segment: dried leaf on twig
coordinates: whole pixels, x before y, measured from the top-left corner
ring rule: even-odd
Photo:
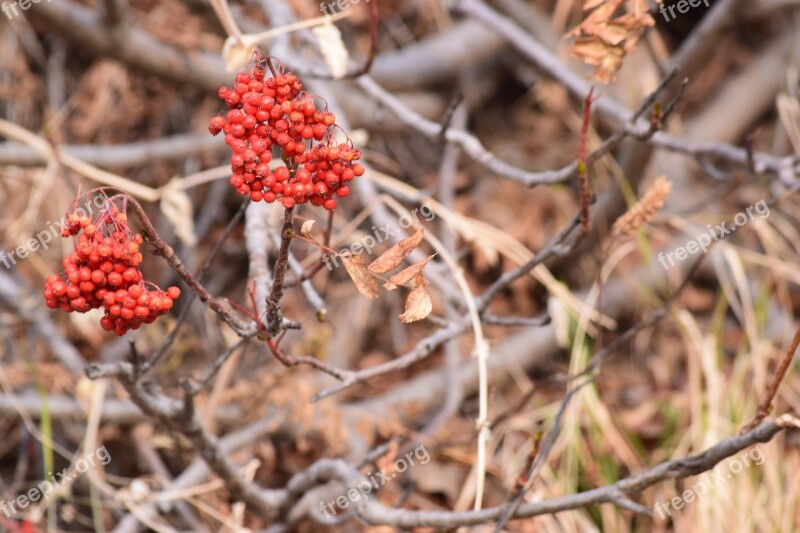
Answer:
[[[419,230],[413,235],[397,243],[383,253],[369,265],[369,271],[380,274],[384,273],[397,267],[402,263],[403,259],[413,251],[419,244],[424,236],[424,230]]]
[[[577,37],[570,50],[570,54],[582,58],[586,63],[599,66],[592,77],[600,82],[609,83],[619,69],[626,54],[631,51],[647,27],[653,27],[655,22],[648,12],[646,0],[632,0],[632,9],[621,16],[614,17],[615,12],[623,7],[625,0],[585,0],[583,7],[584,11],[593,10],[577,27],[567,33],[565,37]]]
[[[323,57],[334,79],[341,79],[347,73],[347,65],[349,58],[349,54],[343,42],[341,34],[338,28],[330,22],[313,28],[312,32],[319,43]]]
[[[432,304],[430,296],[424,286],[417,286],[409,295],[406,301],[405,308],[405,312],[399,316],[401,322],[405,323],[409,323],[423,319],[429,315],[432,310]]]
[[[363,259],[360,255],[356,255],[349,252],[346,252],[341,255],[345,268],[359,291],[366,297],[373,299],[378,297],[377,284],[377,280],[370,274],[365,265]]]
[[[382,286],[388,290],[395,290],[400,285],[406,283],[417,276],[421,277],[424,267],[434,258],[436,254],[434,254],[421,261],[410,266],[398,273],[392,276],[389,281]]]
[[[303,222],[300,232],[303,236],[313,239],[312,234],[311,236],[311,232],[316,220],[310,219]]]

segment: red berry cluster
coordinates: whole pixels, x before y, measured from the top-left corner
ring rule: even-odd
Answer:
[[[210,121],[209,130],[214,136],[224,131],[226,141],[233,153],[230,160],[233,174],[229,181],[241,196],[249,195],[253,201],[273,202],[278,198],[287,209],[297,204],[310,203],[331,210],[337,205],[334,196],[345,197],[350,193],[347,182],[364,173],[364,167],[356,162],[361,156],[361,152],[349,144],[336,145],[330,130],[335,126],[334,114],[316,107],[313,97],[302,91],[303,85],[294,74],[272,72],[273,76],[266,79],[265,61],[272,71],[272,64],[262,58],[254,68],[252,74],[246,71],[236,74],[234,88],[221,87],[217,95],[231,108],[226,117],[216,116]],[[273,157],[272,147],[277,147],[281,158],[287,165],[271,171],[269,165]]]
[[[47,278],[44,294],[48,307],[83,313],[102,306],[105,311],[100,323],[103,328],[120,336],[154,320],[171,309],[174,301],[180,296],[180,291],[176,286],[164,291],[144,279],[138,267],[143,258],[139,248],[143,241],[141,235],[131,233],[127,225],[127,216],[111,203],[107,204],[95,221],[85,215],[69,214],[61,231],[62,238],[80,234],[74,252],[63,260],[64,273],[51,275]]]

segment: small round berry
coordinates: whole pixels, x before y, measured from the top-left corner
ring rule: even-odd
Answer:
[[[349,186],[345,185],[342,185],[338,187],[336,191],[336,195],[340,197],[347,197],[350,191]]]
[[[95,290],[95,286],[92,282],[88,281],[86,282],[80,282],[79,284],[79,288],[82,293],[90,293],[94,291]]]
[[[240,71],[242,72],[237,73],[235,77],[235,80],[237,84],[246,84],[250,82],[251,80],[250,74],[245,71]]]
[[[209,132],[213,135],[217,135],[222,131],[226,124],[225,119],[219,116],[216,116],[211,119],[209,126]]]
[[[323,207],[327,210],[331,210],[335,209],[336,205],[336,200],[330,198],[326,200],[325,200],[323,204]]]
[[[181,294],[181,292],[179,288],[174,286],[170,286],[167,291],[167,295],[173,300],[175,300],[179,298]]]
[[[63,296],[66,292],[67,287],[66,284],[59,280],[52,284],[52,290],[58,297]]]
[[[127,290],[130,297],[135,298],[139,298],[144,292],[144,288],[140,285],[131,285]]]
[[[137,269],[130,267],[132,268],[127,268],[124,272],[122,276],[125,282],[134,282],[139,280],[141,276]]]
[[[228,123],[233,124],[240,124],[244,118],[244,114],[241,110],[235,109],[230,111],[227,115],[227,119]]]

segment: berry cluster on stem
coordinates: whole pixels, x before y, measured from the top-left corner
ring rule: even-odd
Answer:
[[[332,211],[336,206],[336,197],[346,197],[350,191],[349,182],[364,173],[364,167],[357,162],[361,157],[361,152],[353,146],[351,140],[339,144],[335,138],[335,116],[325,108],[318,110],[315,97],[303,91],[303,85],[294,73],[284,71],[283,65],[279,63],[276,71],[270,57],[259,56],[252,72],[242,71],[236,75],[233,87],[221,87],[217,94],[230,108],[225,117],[215,116],[210,120],[209,131],[214,135],[224,132],[226,141],[233,153],[230,160],[232,171],[230,182],[240,195],[249,195],[252,201],[281,202],[287,210],[298,204],[309,203]],[[276,154],[286,164],[271,170],[270,163]],[[267,78],[267,66],[272,75]]]
[[[102,307],[105,312],[99,323],[107,331],[112,331],[119,336],[153,321],[170,310],[181,291],[176,287],[170,287],[166,292],[144,278],[139,268],[143,258],[139,248],[143,241],[141,235],[133,233],[128,226],[125,210],[127,196],[119,195],[110,198],[105,196],[104,206],[94,220],[85,213],[72,212],[67,215],[60,234],[65,238],[78,236],[74,252],[63,260],[64,273],[49,275],[43,292],[48,308],[83,313]]]

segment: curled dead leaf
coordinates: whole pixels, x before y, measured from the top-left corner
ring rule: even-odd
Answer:
[[[432,302],[429,294],[424,286],[417,286],[409,295],[405,304],[405,312],[399,316],[400,321],[404,323],[409,323],[421,320],[427,317],[432,312]]]
[[[226,65],[226,70],[230,72],[242,68],[248,64],[255,50],[255,46],[246,44],[239,38],[231,36],[226,39],[223,46],[222,55]]]
[[[323,57],[334,79],[341,79],[347,73],[347,65],[349,58],[349,54],[343,42],[341,34],[338,28],[330,22],[313,28],[312,32],[319,43]]]
[[[424,267],[434,258],[436,254],[434,254],[421,261],[410,266],[398,273],[392,276],[389,281],[384,284],[384,288],[388,290],[395,290],[398,286],[403,284],[418,276],[421,277]]]
[[[577,41],[572,46],[570,52],[573,56],[581,57],[585,62],[599,67],[592,77],[604,83],[610,82],[621,65],[626,54],[631,51],[647,27],[655,26],[655,22],[648,12],[647,2],[643,0],[633,0],[627,3],[623,0],[584,0],[583,11],[591,11],[578,26],[566,34],[566,37],[578,37]],[[620,15],[617,13],[626,8],[626,12]]]
[[[360,255],[356,255],[349,252],[345,252],[341,256],[346,270],[359,291],[368,298],[373,299],[378,297],[377,284],[377,280],[370,274],[365,265],[363,259]]]
[[[313,239],[311,232],[316,220],[310,219],[303,222],[300,232],[303,236]]]
[[[422,240],[424,236],[424,230],[421,229],[411,236],[395,244],[382,254],[369,265],[369,271],[380,274],[398,267],[406,256],[410,254],[419,244]]]

